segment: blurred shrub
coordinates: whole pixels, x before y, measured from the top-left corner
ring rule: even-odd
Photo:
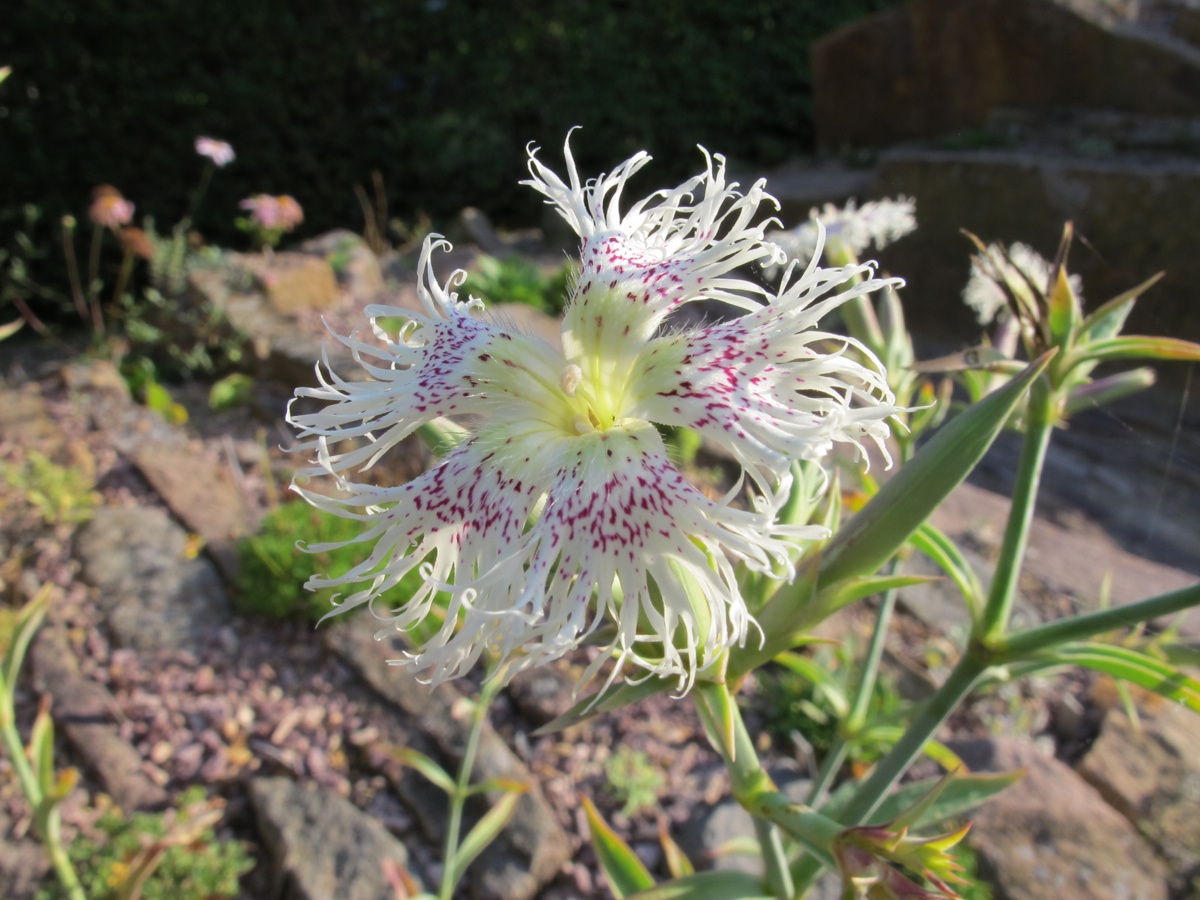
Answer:
[[[744,163],[769,164],[812,146],[808,44],[838,25],[896,0],[742,0],[664,0],[654,3],[531,0],[523,3],[485,3],[478,0],[355,0],[335,4],[227,1],[120,3],[110,0],[9,0],[0,32],[0,57],[14,72],[0,88],[0,171],[7,173],[0,209],[38,201],[52,223],[65,212],[80,213],[94,184],[113,183],[138,205],[138,215],[178,221],[202,170],[191,141],[202,133],[232,142],[239,156],[213,183],[196,225],[218,241],[236,245],[236,200],[256,192],[293,193],[305,208],[309,234],[357,221],[361,214],[352,188],[379,169],[398,212],[424,209],[438,219],[472,203],[503,220],[535,221],[543,209],[531,192],[517,187],[526,141],[538,141],[555,155],[569,126],[585,127],[574,147],[582,170],[596,173],[644,146],[660,158],[655,183],[693,171],[698,142]]]
[[[213,827],[224,804],[220,799],[205,799],[204,787],[191,787],[179,797],[178,809],[156,814],[138,813],[128,817],[111,807],[95,823],[95,835],[77,837],[68,847],[87,895],[91,900],[116,900],[127,897],[140,897],[144,900],[208,900],[238,896],[240,876],[253,868],[253,860],[241,842],[217,839]],[[50,885],[38,892],[38,900],[57,900],[64,895],[58,885]],[[140,881],[140,888],[129,893],[130,881]]]
[[[241,566],[240,582],[236,603],[243,611],[276,619],[299,618],[315,622],[334,609],[330,600],[336,594],[347,595],[345,586],[310,592],[303,587],[307,579],[316,574],[339,577],[365,558],[370,549],[361,542],[333,550],[310,553],[299,550],[297,542],[303,546],[352,540],[360,535],[362,523],[323,512],[300,500],[279,505],[264,518],[258,534],[242,540],[239,550]],[[397,596],[408,596],[422,584],[421,576],[414,570],[395,590]]]
[[[568,263],[547,274],[543,273],[535,263],[516,255],[503,261],[484,254],[477,259],[478,269],[469,276],[459,294],[480,298],[489,306],[501,303],[518,303],[530,306],[551,316],[561,315],[566,302],[569,286],[573,279],[573,267]]]

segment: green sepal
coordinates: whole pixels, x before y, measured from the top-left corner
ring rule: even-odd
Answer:
[[[629,900],[772,900],[761,881],[749,873],[734,871],[709,871],[677,879],[661,885],[629,895]]]
[[[1048,300],[1048,328],[1053,345],[1065,350],[1072,345],[1082,320],[1082,312],[1080,302],[1070,284],[1065,267],[1060,265],[1057,269],[1057,279],[1053,285]]]
[[[54,744],[53,721],[49,712],[49,703],[43,702],[32,726],[29,741],[28,754],[42,797],[51,796],[54,788]]]
[[[619,837],[603,819],[589,797],[580,797],[587,819],[594,851],[611,889],[617,900],[654,887],[654,880],[645,866],[630,847]]]
[[[876,572],[929,517],[947,496],[965,479],[994,441],[1034,380],[1043,372],[1054,354],[1053,349],[1029,365],[1023,373],[943,426],[913,458],[885,483],[871,501],[842,528],[825,547],[821,556],[819,582],[823,590],[836,583]]]

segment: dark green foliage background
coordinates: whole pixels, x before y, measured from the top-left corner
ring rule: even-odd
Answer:
[[[213,239],[238,244],[232,224],[237,200],[253,192],[292,193],[306,209],[305,234],[361,221],[353,186],[381,170],[395,214],[424,209],[437,224],[466,204],[478,205],[502,220],[536,222],[541,209],[533,193],[519,187],[526,141],[537,141],[555,162],[568,126],[583,125],[573,144],[583,172],[598,173],[643,147],[658,157],[653,185],[696,170],[698,142],[742,164],[768,165],[811,147],[808,45],[840,23],[886,5],[890,0],[657,0],[485,2],[481,0],[121,0],[7,0],[0,18],[0,61],[15,70],[0,92],[0,210],[32,201],[53,221],[65,212],[84,213],[92,185],[111,182],[163,225],[179,219],[201,170],[191,142],[200,133],[232,142],[239,160],[215,179],[197,224]]]

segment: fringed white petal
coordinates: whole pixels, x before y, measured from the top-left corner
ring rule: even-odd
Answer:
[[[814,261],[795,284],[787,285],[792,269],[785,275],[781,292],[766,305],[739,318],[710,327],[655,339],[644,351],[633,371],[627,414],[666,424],[685,425],[732,452],[763,493],[773,496],[793,459],[821,459],[837,441],[859,446],[868,439],[886,453],[887,419],[898,411],[881,365],[867,349],[853,339],[813,330],[821,318],[846,301],[899,281],[874,279],[870,265],[832,269],[817,268]],[[853,346],[865,364],[845,352]]]

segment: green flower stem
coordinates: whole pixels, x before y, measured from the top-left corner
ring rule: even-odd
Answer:
[[[844,828],[865,823],[876,810],[886,795],[913,763],[929,740],[933,738],[944,721],[975,687],[990,667],[990,663],[979,660],[975,655],[969,653],[962,657],[940,689],[927,702],[900,740],[876,766],[871,775],[860,786],[839,817]],[[823,861],[810,856],[801,860],[792,872],[798,886],[803,891],[819,871]]]
[[[25,751],[14,721],[11,690],[6,686],[0,701],[5,706],[0,714],[0,734],[23,793],[34,812],[37,831],[45,846],[53,868],[66,893],[69,900],[87,900],[68,855],[62,844],[60,815],[56,804],[45,804],[37,779]]]
[[[981,619],[975,623],[973,639],[988,645],[1001,639],[1010,619],[1034,510],[1041,474],[1055,419],[1054,395],[1046,378],[1042,377],[1035,380],[1030,388],[1025,438],[1012,496],[1012,503],[989,597]]]
[[[710,741],[721,755],[729,772],[733,796],[753,817],[763,859],[766,882],[774,896],[783,900],[793,900],[796,896],[778,826],[759,809],[767,796],[780,796],[773,782],[762,768],[737,706],[726,685],[712,682],[698,682],[693,694],[698,713]]]
[[[503,680],[494,673],[484,683],[478,700],[474,705],[470,732],[459,769],[455,790],[451,797],[450,809],[443,862],[443,874],[438,896],[439,900],[451,900],[456,887],[454,875],[465,803],[471,794],[470,789],[471,778],[480,740],[490,706],[501,689]]]
[[[1200,605],[1200,584],[1131,604],[1056,621],[1002,638],[992,646],[997,664],[1022,660],[1040,651],[1173,614]]]
[[[845,760],[851,742],[866,722],[870,700],[873,694],[887,634],[894,611],[897,597],[895,589],[890,589],[883,595],[869,646],[862,665],[862,671],[850,709],[841,726],[839,736],[823,760],[809,795],[808,802],[811,806],[819,803]],[[887,574],[894,575],[900,570],[898,561],[894,560],[889,564]]]

